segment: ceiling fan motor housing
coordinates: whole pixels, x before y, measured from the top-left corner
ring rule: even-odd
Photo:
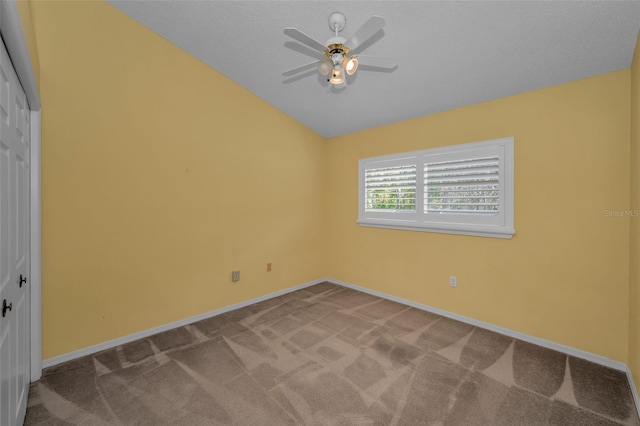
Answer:
[[[336,55],[340,55],[340,61],[350,53],[352,50],[345,46],[341,43],[335,43],[333,44],[329,44],[327,48],[323,53],[330,59],[335,63],[336,59]]]

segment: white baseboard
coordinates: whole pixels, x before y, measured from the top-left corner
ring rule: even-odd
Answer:
[[[84,356],[89,355],[143,338],[172,329],[186,325],[205,319],[260,302],[276,297],[326,281],[331,281],[327,278],[322,278],[272,293],[238,303],[194,316],[181,320],[135,333],[74,351],[43,360],[42,364],[43,368],[49,367],[69,361]]]
[[[640,415],[640,399],[637,391],[632,373],[630,369],[626,364],[625,366],[625,370],[627,377],[628,381],[630,385],[636,408],[638,412],[639,417]]]
[[[482,328],[530,343],[554,350],[626,373],[632,392],[637,410],[640,416],[640,401],[630,369],[626,364],[601,356],[496,325],[453,313],[381,292],[327,277],[319,279],[245,301],[181,320],[125,336],[61,355],[44,360],[42,364],[45,368],[108,349],[175,328],[189,324],[276,297],[326,281],[362,292],[393,301]]]

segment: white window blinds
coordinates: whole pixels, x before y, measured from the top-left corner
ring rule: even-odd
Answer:
[[[359,223],[364,226],[372,226],[509,238],[515,233],[513,226],[513,138],[501,139],[359,160]]]
[[[406,210],[415,211],[416,207],[416,164],[400,166],[373,168],[365,171],[365,209],[369,211],[392,210]]]
[[[438,162],[427,163],[424,167],[424,181],[425,193],[424,206],[425,212],[460,214],[473,214],[496,215],[500,209],[499,185],[500,175],[499,168],[500,164],[498,156],[493,157],[475,158]]]

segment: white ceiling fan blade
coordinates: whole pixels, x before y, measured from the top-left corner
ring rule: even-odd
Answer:
[[[384,19],[379,16],[373,16],[367,21],[357,30],[355,34],[350,37],[344,44],[352,50],[354,50],[360,45],[371,37],[384,27],[385,23]]]
[[[318,61],[315,61],[310,63],[287,70],[282,73],[283,76],[291,76],[299,73],[303,71],[317,67]]]
[[[327,47],[322,44],[314,39],[303,33],[295,28],[292,27],[284,29],[284,34],[309,47],[320,52],[324,51]]]
[[[375,67],[379,68],[392,69],[397,67],[397,60],[394,58],[377,56],[365,55],[355,55],[358,60],[359,65]]]

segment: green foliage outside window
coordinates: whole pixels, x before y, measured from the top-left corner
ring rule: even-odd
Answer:
[[[498,198],[500,193],[496,184],[491,190],[485,187],[469,186],[449,188],[433,187],[429,188],[427,192],[427,203],[429,211],[439,211],[443,210],[452,211],[460,210],[469,211],[476,211],[497,212],[499,208]]]
[[[367,201],[366,209],[382,209],[405,210],[415,210],[415,189],[404,189],[390,188],[387,189],[368,190],[366,202]]]

